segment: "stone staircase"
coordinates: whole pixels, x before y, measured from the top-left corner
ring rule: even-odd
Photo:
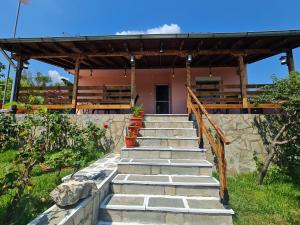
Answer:
[[[130,148],[123,148],[121,152],[121,158],[118,164],[118,175],[111,181],[111,194],[106,197],[101,204],[99,214],[100,221],[98,225],[104,225],[113,224],[117,225],[130,224],[167,224],[190,225],[232,225],[232,217],[233,211],[230,209],[225,209],[220,202],[219,193],[219,183],[216,179],[212,177],[212,164],[205,159],[205,149],[198,149],[198,139],[192,122],[188,120],[188,115],[176,115],[146,115],[144,118],[144,128],[140,130],[141,137],[136,138],[140,147]]]

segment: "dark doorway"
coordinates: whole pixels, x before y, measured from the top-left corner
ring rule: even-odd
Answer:
[[[159,114],[169,114],[169,86],[167,85],[157,85],[156,88],[156,113]]]

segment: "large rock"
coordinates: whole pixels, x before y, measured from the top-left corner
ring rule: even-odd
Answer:
[[[66,182],[61,184],[54,189],[50,194],[51,198],[54,200],[57,205],[61,207],[70,206],[75,204],[81,199],[83,199],[95,193],[97,189],[95,182],[91,181],[84,181],[70,180]]]

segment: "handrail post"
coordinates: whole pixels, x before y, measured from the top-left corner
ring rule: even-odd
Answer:
[[[219,147],[218,152],[219,156],[218,163],[219,167],[220,183],[220,195],[222,204],[227,205],[229,204],[229,196],[227,186],[227,178],[226,173],[227,169],[227,165],[225,157],[225,151],[224,142],[219,138],[217,139],[219,140],[218,147]]]
[[[199,130],[199,148],[204,148],[204,144],[203,133],[203,128],[204,124],[202,123],[204,123],[202,115],[202,113],[200,110],[200,127],[198,128]]]

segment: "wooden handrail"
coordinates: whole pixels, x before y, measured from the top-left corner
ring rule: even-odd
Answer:
[[[225,157],[225,145],[231,144],[223,132],[212,119],[208,112],[190,88],[187,85],[187,105],[188,113],[194,113],[198,126],[199,142],[199,146],[203,149],[203,134],[210,144],[213,151],[216,156],[218,162],[218,166],[217,168],[219,173],[220,183],[220,196],[222,204],[228,205],[229,199],[227,187],[227,182],[226,169],[227,165]],[[203,115],[206,117],[209,124],[213,127],[217,134],[212,134],[211,130],[208,128],[203,119]],[[195,106],[194,101],[196,104]]]
[[[203,113],[207,118],[210,123],[214,128],[222,140],[226,145],[230,144],[230,142],[226,137],[222,131],[216,124],[212,119],[208,112],[207,111],[195,95],[192,90],[188,87],[187,88],[187,89],[189,93],[193,99],[197,104]]]

